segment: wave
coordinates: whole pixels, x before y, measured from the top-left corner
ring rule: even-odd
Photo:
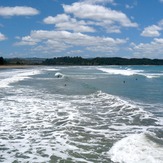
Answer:
[[[46,71],[59,71],[61,69],[55,68],[45,68]]]
[[[162,163],[163,161],[163,140],[160,139],[158,144],[158,137],[156,142],[156,138],[153,135],[143,133],[141,134],[134,134],[124,138],[119,141],[113,145],[113,146],[108,153],[111,158],[112,161],[120,163],[139,163],[137,162],[146,163]],[[161,141],[162,143],[162,144],[160,143]]]
[[[55,75],[56,78],[63,78],[64,76],[65,75],[59,72],[56,72]]]
[[[27,162],[57,162],[62,161],[94,163],[95,162],[109,162],[111,155],[106,155],[110,147],[117,141],[128,135],[136,133],[141,133],[146,131],[149,129],[162,128],[157,123],[159,119],[149,112],[145,111],[143,107],[135,105],[136,103],[99,91],[88,95],[69,95],[53,94],[29,87],[23,87],[18,89],[13,87],[12,89],[8,88],[8,94],[0,102],[0,119],[1,124],[0,137],[3,150],[3,158],[0,159],[1,162],[12,162],[15,160],[22,162],[25,160]]]
[[[163,73],[147,73],[142,75],[145,76],[148,78],[158,78],[162,76],[163,76]]]
[[[10,84],[20,81],[24,80],[25,79],[29,79],[31,75],[32,76],[38,74],[42,73],[41,72],[40,70],[32,70],[34,69],[30,70],[17,71],[9,72],[5,72],[5,77],[6,78],[1,79],[0,82],[0,88],[10,87],[11,86]],[[4,76],[3,74],[0,74],[1,77],[1,75]]]
[[[131,76],[132,75],[138,75],[143,72],[145,72],[143,70],[139,70],[125,69],[110,68],[98,68],[96,69],[100,70],[104,72],[107,72],[108,74],[119,75]]]
[[[144,70],[136,70],[128,68],[124,69],[118,68],[103,68],[99,67],[101,68],[96,68],[99,70],[107,73],[111,75],[121,75],[128,76],[139,75],[144,76],[148,78],[158,78],[162,76],[163,76],[163,73],[153,73],[147,72]]]

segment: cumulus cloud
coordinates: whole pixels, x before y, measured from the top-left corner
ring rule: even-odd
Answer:
[[[3,41],[7,39],[5,35],[0,32],[0,41]]]
[[[36,43],[40,41],[37,39],[35,39],[29,36],[26,36],[21,38],[17,37],[17,39],[21,39],[21,41],[14,44],[19,46],[22,45],[29,45],[30,46],[38,44]]]
[[[55,24],[55,27],[59,30],[68,30],[78,32],[95,32],[95,29],[89,26],[88,26],[86,22],[82,20],[83,21],[78,21],[74,18],[72,18],[68,15],[64,14],[60,14],[55,17],[50,16],[44,19],[43,22],[47,24]]]
[[[31,16],[39,14],[39,11],[36,9],[31,7],[23,6],[7,7],[2,7],[1,5],[0,10],[0,16],[6,17],[17,16]]]
[[[141,36],[148,37],[159,37],[161,34],[162,29],[163,31],[163,19],[159,21],[156,25],[152,25],[145,28],[144,29],[141,34]]]
[[[63,4],[63,8],[65,13],[61,14],[59,14],[56,16],[49,16],[47,17],[42,21],[46,24],[54,24],[57,30],[65,30],[77,32],[96,32],[96,27],[99,27],[103,29],[108,33],[121,33],[121,28],[124,27],[136,27],[139,25],[136,23],[131,21],[123,12],[114,10],[107,8],[102,5],[104,3],[109,3],[114,4],[114,0],[86,0],[78,2],[68,5]]]
[[[134,53],[132,54],[135,54],[135,56],[142,57],[153,58],[157,58],[159,55],[159,59],[160,58],[163,58],[163,38],[154,38],[151,42],[147,43],[142,43],[138,44],[132,43],[131,46],[130,50]],[[161,56],[162,54],[162,57]]]
[[[160,32],[158,32],[162,30],[162,28],[156,25],[151,25],[153,26],[149,26],[144,29],[141,34],[141,36],[148,37],[156,37],[160,36]]]
[[[46,18],[42,21],[44,21],[44,23],[49,24],[55,24],[63,22],[68,21],[70,20],[70,16],[69,16],[65,14],[60,14],[55,17],[50,16]]]
[[[70,5],[63,5],[64,10],[66,13],[73,14],[75,17],[83,19],[87,19],[103,23],[104,22],[108,24],[108,25],[112,25],[117,24],[124,27],[137,27],[138,25],[137,23],[131,22],[131,21],[123,12],[110,9],[103,6],[86,3],[81,2],[77,2]]]
[[[66,31],[51,31],[40,30],[36,31],[31,31],[31,34],[28,36],[23,37],[20,42],[17,43],[17,45],[36,45],[34,48],[34,49],[42,52],[45,51],[50,53],[51,51],[52,50],[59,51],[57,52],[66,50],[71,47],[81,47],[86,49],[90,51],[96,51],[101,52],[102,48],[104,52],[113,52],[117,51],[118,47],[119,46],[125,44],[127,40],[125,39],[116,39],[109,37],[90,36],[85,34],[79,33],[74,33]]]
[[[145,28],[144,29],[141,34],[141,36],[148,37],[155,37],[151,42],[147,43],[141,43],[137,44],[133,43],[132,42],[131,47],[130,49],[135,56],[141,57],[154,58],[163,58],[163,56],[162,57],[160,56],[163,55],[163,44],[163,38],[156,38],[161,36],[161,31],[163,31],[163,20],[160,20],[156,25],[152,25]]]
[[[127,15],[120,11],[113,10],[104,6],[103,4],[109,3],[113,5],[115,4],[114,0],[80,0],[82,1],[67,5],[63,4],[64,14],[59,14],[55,16],[49,16],[42,20],[46,24],[50,24],[55,26],[55,30],[50,31],[46,30],[39,30],[31,31],[30,35],[21,38],[14,44],[21,47],[26,45],[31,46],[33,51],[37,51],[41,53],[46,53],[50,54],[56,52],[56,53],[69,51],[69,54],[79,53],[83,51],[100,53],[105,54],[110,54],[112,55],[121,50],[123,46],[127,43],[127,39],[123,39],[108,37],[96,36],[99,34],[90,35],[85,33],[92,32],[97,32],[98,28],[103,29],[108,33],[121,33],[121,28],[130,27],[136,28],[139,25],[136,23],[131,21],[127,16]]]

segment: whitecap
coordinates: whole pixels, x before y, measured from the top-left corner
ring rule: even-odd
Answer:
[[[62,73],[58,72],[56,72],[55,75],[55,77],[59,78],[63,78],[64,76]]]
[[[147,74],[144,73],[143,75],[148,78],[158,78],[162,76],[163,76],[163,74],[159,73],[145,73]]]
[[[11,83],[13,83],[24,80],[24,79],[31,78],[29,77],[40,73],[42,72],[39,70],[24,70],[22,71],[16,71],[12,73],[7,74],[9,75],[6,74],[6,77],[4,79],[0,80],[0,88],[9,87]]]
[[[44,70],[48,71],[59,71],[59,69],[55,68],[48,68]]]
[[[137,74],[138,75],[144,71],[142,70],[137,70],[127,69],[123,69],[109,68],[97,68],[97,69],[112,75],[123,75],[127,76],[136,75]]]
[[[163,162],[163,146],[149,139],[147,135],[143,133],[141,134],[134,134],[124,138],[119,141],[115,143],[108,153],[111,158],[111,159],[113,162],[124,163],[161,163]]]
[[[120,68],[104,68],[101,67],[97,68],[97,69],[110,75],[122,75],[127,76],[138,75],[145,76],[147,78],[158,78],[162,76],[163,76],[163,73],[152,73],[148,72],[148,73],[143,70],[135,70],[128,68],[124,69]]]

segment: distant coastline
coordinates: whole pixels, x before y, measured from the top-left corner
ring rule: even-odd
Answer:
[[[32,67],[34,66],[26,65],[0,65],[0,69],[23,69]]]
[[[0,57],[0,62],[1,68],[9,66],[14,68],[16,65],[18,69],[19,68],[26,66],[33,65],[57,65],[55,66],[63,65],[67,66],[80,65],[84,66],[103,65],[163,65],[163,59],[157,59],[139,58],[135,58],[127,59],[129,58],[111,57],[103,57],[89,58],[75,57],[71,57],[67,56],[65,57],[57,57],[48,59],[44,58],[9,58],[5,59],[2,57]]]

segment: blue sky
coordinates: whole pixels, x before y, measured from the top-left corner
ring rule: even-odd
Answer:
[[[0,55],[5,58],[22,57],[32,57],[49,58],[63,56],[101,57],[106,57],[149,58],[159,58],[163,59],[163,0],[75,0],[7,0],[0,0]]]

